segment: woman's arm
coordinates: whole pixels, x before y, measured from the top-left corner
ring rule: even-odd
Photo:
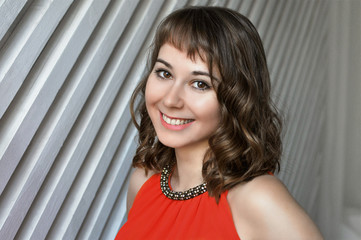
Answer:
[[[130,178],[130,181],[127,194],[127,211],[129,214],[129,211],[133,204],[135,198],[138,192],[141,187],[154,173],[153,171],[148,171],[148,173],[146,176],[145,171],[143,168],[135,168]]]
[[[318,239],[323,239],[318,229],[306,213],[290,194],[284,185],[276,177],[269,175],[266,175],[257,177],[251,181],[246,183],[240,184],[229,191],[228,199],[236,229],[241,239],[305,239],[309,240]]]

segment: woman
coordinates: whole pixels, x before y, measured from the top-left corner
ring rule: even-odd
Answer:
[[[285,187],[272,173],[279,170],[279,161],[281,153],[281,142],[280,138],[281,122],[271,102],[269,73],[261,40],[255,28],[249,20],[237,12],[228,9],[215,7],[193,7],[179,10],[169,15],[160,25],[157,30],[151,52],[149,72],[144,80],[140,82],[133,95],[131,102],[133,108],[136,97],[141,94],[145,97],[139,109],[140,116],[139,133],[139,145],[132,164],[136,168],[131,177],[127,198],[128,220],[120,230],[116,239],[323,239],[316,227],[307,215],[291,196]]]

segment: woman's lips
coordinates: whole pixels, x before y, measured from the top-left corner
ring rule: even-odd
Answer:
[[[164,114],[160,112],[160,116],[162,125],[168,129],[175,130],[181,130],[186,128],[191,125],[194,121],[193,119],[174,118],[169,117]]]

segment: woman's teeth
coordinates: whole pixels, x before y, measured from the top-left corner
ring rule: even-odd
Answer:
[[[168,118],[168,117],[163,114],[162,113],[162,117],[164,121],[168,124],[173,125],[181,125],[186,124],[193,121],[193,120],[173,119]]]

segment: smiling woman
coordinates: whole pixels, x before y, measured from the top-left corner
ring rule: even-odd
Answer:
[[[322,239],[320,233],[308,216],[292,197],[284,186],[271,172],[278,171],[281,152],[281,122],[270,98],[270,82],[266,59],[261,40],[255,28],[247,18],[237,12],[225,8],[213,7],[193,7],[179,10],[168,16],[157,29],[151,54],[149,72],[133,93],[132,104],[133,110],[135,98],[140,94],[144,95],[144,100],[139,109],[141,122],[136,124],[134,111],[133,119],[139,131],[139,145],[132,164],[136,168],[131,178],[127,198],[128,220],[120,230],[115,239]]]
[[[169,44],[164,44],[160,49],[157,62],[147,80],[145,95],[146,108],[151,120],[158,138],[161,143],[178,151],[191,148],[196,149],[202,149],[204,155],[208,147],[208,140],[219,124],[220,116],[220,112],[218,100],[208,73],[208,68],[207,63],[203,62],[198,55],[193,61],[187,56],[187,52],[181,51]]]

